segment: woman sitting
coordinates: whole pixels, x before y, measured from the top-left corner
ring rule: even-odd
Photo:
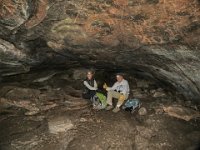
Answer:
[[[84,90],[82,95],[84,99],[89,99],[93,98],[96,93],[96,91],[98,88],[96,80],[94,78],[94,72],[92,71],[88,71],[87,73],[87,77],[84,81],[83,83],[84,85]]]

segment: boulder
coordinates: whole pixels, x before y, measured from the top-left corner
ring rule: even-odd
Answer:
[[[185,107],[180,105],[173,105],[171,106],[167,106],[163,107],[163,110],[170,116],[180,119],[187,121],[191,121],[189,120],[194,119],[200,117],[200,113],[199,112],[194,110],[190,108]]]
[[[146,115],[147,113],[147,109],[144,107],[142,107],[138,110],[138,114],[142,116]]]
[[[49,120],[48,121],[49,132],[53,134],[56,134],[66,132],[69,130],[74,128],[75,127],[71,120],[66,117],[56,117],[58,118],[53,118]]]

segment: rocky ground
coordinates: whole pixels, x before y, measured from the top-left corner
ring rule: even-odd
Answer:
[[[123,110],[116,114],[111,111],[96,111],[92,109],[91,104],[81,98],[81,88],[80,83],[84,76],[85,70],[65,71],[55,70],[47,71],[33,72],[16,76],[11,76],[3,79],[0,88],[0,149],[5,150],[66,150],[66,149],[73,150],[109,150],[113,149],[126,150],[169,150],[173,149],[182,150],[197,150],[200,143],[200,131],[199,108],[197,105],[193,105],[191,101],[185,101],[175,94],[169,92],[156,84],[155,82],[131,77],[128,77],[131,85],[131,96],[140,99],[143,107],[146,111],[137,111],[132,114]]]

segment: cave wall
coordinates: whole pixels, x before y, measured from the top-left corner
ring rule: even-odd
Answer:
[[[113,69],[122,68],[129,70],[137,69],[152,74],[157,80],[168,83],[174,87],[188,99],[194,100],[196,102],[200,102],[200,55],[199,50],[200,46],[199,42],[200,36],[200,2],[196,0],[119,0],[42,0],[35,1],[31,0],[20,0],[16,1],[8,0],[0,0],[0,72],[2,77],[4,76],[26,72],[35,67],[65,67],[67,68],[85,66],[93,66],[97,68]]]

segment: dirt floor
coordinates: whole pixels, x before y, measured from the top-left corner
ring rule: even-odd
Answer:
[[[46,75],[40,74],[39,76],[33,73],[32,74],[14,77],[8,79],[3,82],[0,89],[1,96],[0,115],[0,149],[3,150],[87,150],[170,150],[197,150],[200,143],[200,122],[199,117],[192,117],[188,120],[184,120],[184,115],[191,116],[195,116],[188,114],[179,114],[182,118],[171,116],[169,112],[165,112],[163,108],[170,106],[179,106],[199,113],[192,104],[187,105],[189,102],[184,103],[174,99],[169,93],[159,90],[155,91],[150,97],[151,90],[141,91],[146,92],[137,95],[149,95],[147,96],[138,98],[142,101],[142,107],[146,108],[147,114],[141,115],[136,111],[132,114],[123,110],[116,114],[111,111],[102,110],[98,111],[92,109],[91,103],[81,98],[80,81],[69,76],[65,73],[58,73],[54,76],[51,72]],[[133,92],[142,90],[138,80],[137,88],[132,86]],[[143,87],[148,87],[146,81]]]

